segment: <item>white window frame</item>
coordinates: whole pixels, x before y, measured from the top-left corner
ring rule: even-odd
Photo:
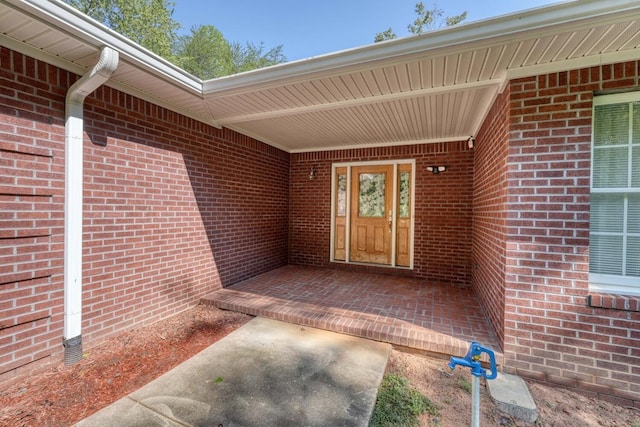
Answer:
[[[640,278],[620,275],[615,275],[595,273],[589,272],[589,290],[597,292],[610,293],[626,295],[640,295]],[[628,93],[594,96],[592,115],[594,123],[595,121],[596,107],[601,105],[620,104],[628,104],[632,102],[640,101],[640,92],[628,92]],[[593,166],[595,147],[595,128],[592,132],[591,153],[592,165],[590,175],[590,193],[618,193],[623,192],[627,193],[636,192],[640,193],[640,189],[620,188],[593,188],[595,167]],[[630,128],[633,124],[631,114],[629,124]],[[623,248],[623,256],[626,256],[626,248]],[[629,156],[629,162],[633,161]],[[626,229],[623,233],[627,235]]]
[[[401,159],[397,160],[363,161],[336,163],[332,163],[331,195],[330,262],[345,264],[350,264],[369,265],[384,268],[393,268],[398,269],[413,270],[414,266],[414,247],[415,225],[415,159]],[[350,261],[349,259],[350,247],[350,221],[346,220],[345,260],[335,260],[334,256],[335,252],[335,222],[337,206],[336,205],[336,190],[337,186],[336,177],[336,168],[346,168],[347,172],[347,189],[351,189],[351,168],[359,166],[378,166],[380,165],[393,165],[393,196],[392,207],[394,220],[392,226],[392,239],[391,246],[392,250],[391,259],[391,264],[387,265],[383,264],[372,264]],[[396,265],[396,232],[398,193],[397,189],[399,176],[397,166],[411,164],[411,184],[410,195],[411,225],[410,248],[410,262],[409,267]],[[346,201],[346,212],[347,218],[350,218],[350,191],[348,191]]]

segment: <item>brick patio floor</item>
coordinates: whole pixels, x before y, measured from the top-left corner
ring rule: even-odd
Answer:
[[[307,326],[353,335],[406,347],[429,353],[448,355],[465,355],[470,341],[475,340],[495,351],[497,362],[502,364],[502,354],[495,336],[471,288],[448,284],[431,283],[421,279],[405,278],[385,275],[295,266],[284,266],[208,295],[203,301],[221,308]]]

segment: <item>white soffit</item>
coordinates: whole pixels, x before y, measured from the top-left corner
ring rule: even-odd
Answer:
[[[490,107],[508,79],[632,59],[640,59],[640,2],[580,0],[457,26],[417,36],[400,39],[204,82],[205,99],[217,123],[285,147],[290,152],[335,149],[339,148],[405,144],[464,139],[477,133]]]
[[[172,64],[58,0],[0,0],[0,46],[12,49],[80,75],[85,73],[97,62],[102,46],[109,46],[119,52],[120,65],[106,85],[204,122],[213,124],[207,109],[202,100],[202,81],[189,74]]]
[[[621,61],[640,59],[640,2],[627,0],[588,0],[572,1],[443,29],[418,36],[403,38],[203,82],[57,0],[0,0],[0,44],[80,74],[94,64],[102,45],[119,50],[122,63],[108,85],[215,126],[225,126],[290,152],[295,152],[461,140],[476,134],[494,100],[509,79]]]

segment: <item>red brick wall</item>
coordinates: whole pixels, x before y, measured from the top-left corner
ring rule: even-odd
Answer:
[[[389,147],[292,154],[291,159],[289,258],[290,264],[357,269],[363,267],[330,263],[331,167],[333,163],[357,161],[400,159],[416,159],[415,218],[415,248],[413,272],[400,271],[399,274],[407,274],[439,281],[469,285],[471,281],[471,235],[473,184],[473,151],[467,148],[467,142],[457,142],[395,147]],[[436,176],[425,169],[429,165],[447,165],[447,171]],[[312,167],[317,168],[317,178],[309,181],[308,176]],[[380,273],[395,273],[388,269],[378,269]]]
[[[0,378],[6,373],[23,366],[33,365],[48,359],[50,354],[57,352],[61,354],[62,344],[63,217],[64,171],[64,117],[59,113],[64,107],[64,97],[60,95],[60,86],[69,84],[69,75],[20,55],[12,55],[8,49],[0,47]]]
[[[103,86],[85,101],[85,151],[83,294],[83,341],[88,348],[113,333],[162,319],[195,304],[205,293],[286,264],[288,231],[289,154],[228,130],[214,128]],[[60,360],[62,349],[64,154],[64,99],[67,89],[78,77],[0,47],[0,201],[0,377],[39,359]]]
[[[590,154],[593,91],[606,91],[623,88],[638,88],[638,63],[608,65],[511,81],[511,123],[507,178],[508,184],[508,207],[506,272],[505,341],[504,352],[507,367],[521,375],[549,382],[578,388],[581,392],[598,394],[625,404],[640,404],[640,312],[592,307],[587,304],[588,285]]]
[[[475,150],[475,164],[473,213],[473,287],[476,294],[480,299],[491,324],[501,345],[504,341],[505,277],[506,235],[507,213],[506,207],[507,199],[507,160],[509,144],[509,87],[495,101],[476,139]]]

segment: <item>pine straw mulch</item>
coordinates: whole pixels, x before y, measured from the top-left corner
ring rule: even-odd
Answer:
[[[0,425],[16,427],[39,426],[70,426],[141,387],[209,346],[250,320],[250,316],[218,309],[211,306],[200,305],[155,324],[119,334],[100,345],[87,351],[83,360],[68,368],[62,363],[35,374],[23,377],[11,382],[0,391]]]

